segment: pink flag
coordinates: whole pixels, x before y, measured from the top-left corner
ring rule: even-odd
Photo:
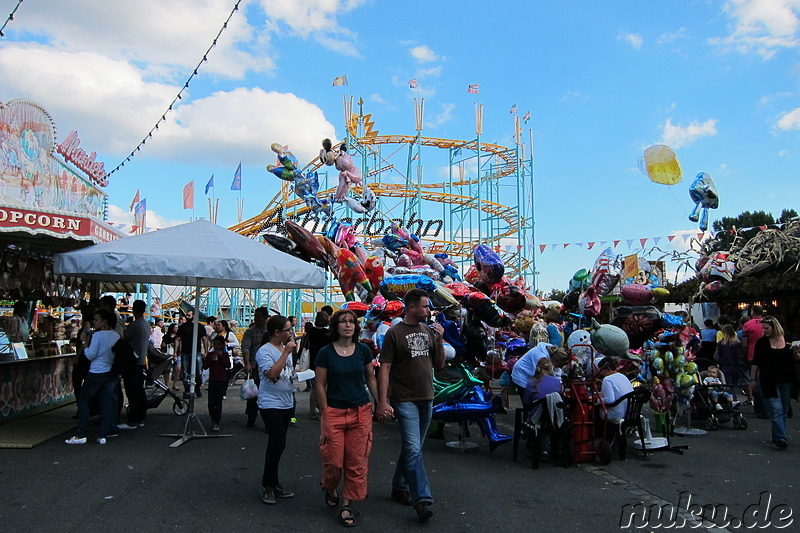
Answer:
[[[194,182],[192,179],[183,189],[183,209],[194,209]]]
[[[140,202],[140,191],[138,188],[134,198],[133,199],[129,208],[129,212],[133,210],[135,205]]]

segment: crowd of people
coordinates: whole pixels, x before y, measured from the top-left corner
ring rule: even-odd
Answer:
[[[145,421],[144,380],[147,351],[156,346],[172,360],[162,379],[176,390],[182,384],[184,394],[202,396],[203,370],[207,370],[206,389],[212,431],[219,431],[231,371],[238,365],[257,383],[258,395],[247,401],[244,411],[247,427],[255,427],[260,417],[268,434],[260,490],[261,501],[270,505],[295,494],[281,483],[279,471],[290,425],[296,423],[296,374],[302,357],[315,376],[305,384],[310,393],[309,418],[320,421],[321,488],[325,506],[338,509],[338,521],[348,527],[357,524],[356,504],[367,497],[368,458],[371,451],[373,420],[397,419],[401,444],[390,492],[392,499],[415,510],[418,520],[425,523],[432,515],[433,497],[421,451],[432,416],[434,395],[432,374],[445,366],[448,344],[442,323],[430,321],[432,313],[427,292],[414,288],[404,296],[401,316],[376,326],[369,335],[356,312],[347,308],[337,311],[325,305],[303,328],[302,340],[298,340],[296,320],[258,308],[239,342],[228,322],[211,317],[195,331],[193,311],[168,326],[159,320],[151,326],[144,320],[144,302],[136,299],[130,307],[134,318],[126,327],[116,311],[114,297],[105,297],[83,309],[84,323],[79,340],[79,362],[75,372],[79,427],[67,444],[85,444],[93,405],[99,405],[100,427],[96,441],[103,444],[120,429],[143,427]],[[743,405],[752,404],[756,413],[771,420],[773,442],[780,449],[787,448],[786,418],[792,414],[789,399],[795,391],[795,365],[800,359],[800,350],[786,341],[781,322],[756,305],[737,327],[724,315],[698,332],[687,324],[679,331],[690,354],[710,360],[702,381],[706,386],[734,383],[734,395],[709,389],[716,410],[739,402],[735,390],[744,391]],[[509,371],[509,383],[517,388],[523,405],[529,406],[549,396],[563,394],[564,377],[573,363],[565,340],[572,326],[550,311],[543,316],[540,339],[532,332],[524,352]],[[618,401],[633,390],[629,377],[619,372],[619,359],[600,356],[592,372],[604,404],[613,406],[602,412],[606,420],[617,423],[625,416],[626,403]],[[114,367],[114,348],[121,340],[129,343],[136,363],[123,370]],[[120,423],[122,380],[129,405],[127,423]],[[540,452],[546,455],[549,450],[546,438]]]

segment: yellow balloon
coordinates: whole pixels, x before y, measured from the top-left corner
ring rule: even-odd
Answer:
[[[646,149],[644,153],[644,161],[646,174],[652,181],[660,184],[671,185],[679,183],[682,179],[682,172],[675,152],[669,147],[665,145],[655,145]]]

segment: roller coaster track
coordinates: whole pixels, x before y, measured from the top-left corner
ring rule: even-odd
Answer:
[[[493,173],[478,179],[422,184],[417,188],[409,188],[409,183],[403,184],[371,183],[367,186],[379,197],[407,198],[417,197],[422,200],[448,204],[454,207],[474,209],[503,221],[505,228],[495,234],[480,240],[450,241],[435,240],[423,238],[428,244],[427,249],[432,253],[444,252],[456,257],[470,258],[478,244],[493,244],[509,270],[520,272],[528,268],[530,262],[519,253],[506,252],[497,246],[501,240],[516,234],[519,227],[525,224],[525,218],[518,218],[518,210],[498,203],[467,196],[444,192],[444,189],[474,185],[507,177],[517,172],[516,154],[507,148],[493,143],[480,143],[480,151],[488,156],[497,156],[503,162],[493,167]],[[281,210],[293,218],[305,215],[308,209],[301,198],[286,198],[286,193],[278,192],[261,213],[228,229],[253,238],[263,232],[268,223],[275,220]],[[415,144],[443,149],[457,149],[478,151],[478,142],[407,135],[368,135],[354,139],[354,143],[372,151],[380,157],[372,147],[384,144]],[[322,167],[322,162],[316,158],[304,167],[303,171],[315,171]],[[387,164],[374,171],[369,171],[368,176],[394,168],[392,164]],[[326,198],[334,193],[335,187],[318,193],[319,198]],[[362,187],[351,187],[356,196],[361,194]],[[379,235],[365,235],[365,240]]]

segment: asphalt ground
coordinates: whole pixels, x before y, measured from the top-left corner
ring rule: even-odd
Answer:
[[[800,463],[800,420],[789,420],[790,447],[782,452],[771,443],[769,421],[755,418],[750,407],[742,408],[750,427],[742,432],[722,423],[719,430],[701,436],[675,437],[672,444],[691,447],[682,455],[665,451],[654,452],[643,458],[631,450],[627,461],[614,461],[606,466],[584,463],[567,468],[545,461],[539,470],[530,469],[530,452],[522,446],[518,461],[513,463],[511,442],[489,453],[487,442],[472,425],[470,441],[480,445],[467,453],[449,448],[446,442],[457,440],[458,428],[448,424],[444,440],[426,440],[424,458],[435,499],[433,519],[420,525],[412,508],[400,505],[389,498],[390,483],[400,444],[396,422],[375,424],[369,475],[369,498],[356,504],[357,530],[381,532],[431,530],[439,532],[500,531],[564,532],[667,531],[652,519],[620,528],[623,506],[678,504],[682,493],[691,497],[691,503],[727,506],[729,517],[740,518],[747,511],[763,526],[771,516],[752,513],[769,506],[774,522],[788,509],[800,513],[800,497],[796,486]],[[260,420],[257,429],[245,428],[244,404],[238,399],[238,387],[231,388],[224,406],[221,432],[233,434],[227,438],[192,439],[176,449],[169,446],[175,439],[160,434],[183,432],[185,418],[173,415],[169,400],[149,412],[145,428],[126,431],[103,447],[92,441],[79,447],[63,444],[70,432],[29,450],[0,450],[0,532],[42,532],[111,531],[115,532],[186,531],[340,531],[336,511],[326,508],[319,483],[321,464],[318,453],[319,423],[308,419],[308,393],[297,392],[299,424],[289,428],[288,445],[281,462],[281,484],[297,494],[270,507],[259,500],[259,487],[267,438]],[[679,515],[690,519],[681,530],[743,531],[748,527],[708,528],[685,513]],[[510,414],[497,416],[500,431],[512,434],[514,398]],[[795,514],[781,522],[784,531],[800,531],[800,517]],[[205,397],[197,402],[198,421],[209,428]],[[764,491],[772,495],[769,504],[756,508]],[[62,409],[65,418],[74,414],[74,405]],[[763,531],[777,530],[774,524]]]

